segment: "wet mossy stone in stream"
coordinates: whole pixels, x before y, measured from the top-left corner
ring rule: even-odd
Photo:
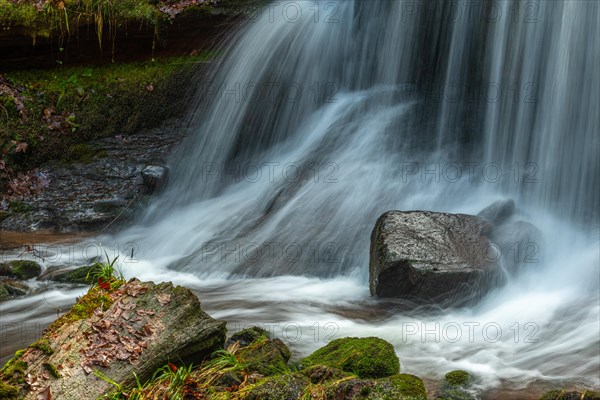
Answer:
[[[455,370],[446,374],[444,381],[447,385],[452,386],[467,386],[471,383],[471,378],[470,374],[466,371],[462,370]]]
[[[95,269],[99,271],[102,268],[96,265],[89,266],[85,266],[81,267],[71,270],[67,270],[57,271],[48,276],[47,278],[53,281],[62,283],[83,284],[91,284],[93,280],[94,273]]]
[[[327,398],[351,400],[427,400],[426,390],[423,381],[419,378],[413,375],[407,374],[398,374],[386,378],[365,380],[363,379],[351,379],[341,380],[334,384],[327,385],[326,394]]]
[[[251,388],[243,398],[245,400],[296,400],[302,398],[305,391],[310,382],[307,378],[299,374],[283,374],[276,376],[267,378],[262,380],[257,384]]]
[[[241,348],[249,345],[256,340],[262,337],[265,337],[270,339],[270,335],[268,331],[262,328],[257,326],[252,327],[248,328],[234,334],[226,341],[225,346],[226,347],[238,341]]]
[[[42,268],[37,262],[29,260],[13,260],[0,264],[0,276],[12,276],[16,278],[25,280],[30,279],[36,277],[41,274]]]
[[[369,337],[365,338],[343,338],[334,340],[329,343],[301,361],[302,366],[307,367],[318,365],[324,365],[339,369],[356,375],[361,378],[381,378],[393,375],[398,374],[400,369],[400,363],[391,344],[382,339],[374,337]]]
[[[26,295],[30,290],[29,286],[27,286],[24,282],[12,279],[0,279],[0,300],[4,298],[13,297],[17,297]]]
[[[600,400],[600,392],[594,391],[590,391],[584,390],[580,392],[579,391],[557,390],[552,390],[545,393],[539,400]]]
[[[239,341],[240,347],[237,353],[238,358],[245,372],[250,373],[256,372],[264,376],[270,376],[291,372],[287,364],[290,357],[290,352],[286,345],[279,339],[276,338],[271,340],[268,332],[261,328],[257,327],[252,327],[235,334],[227,341],[228,345]]]
[[[439,400],[475,400],[476,398],[470,390],[470,388],[474,380],[473,376],[466,371],[462,370],[455,370],[446,374],[440,390],[440,395],[436,398]]]

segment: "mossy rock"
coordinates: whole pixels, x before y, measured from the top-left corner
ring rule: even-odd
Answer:
[[[464,387],[469,385],[472,379],[470,375],[467,371],[461,370],[455,370],[450,372],[445,375],[444,383],[450,386],[460,386]]]
[[[445,375],[438,398],[440,400],[475,400],[476,398],[469,390],[470,387],[474,379],[467,371],[461,370],[454,370]]]
[[[269,339],[268,332],[258,327],[254,327],[245,330],[233,336],[232,339],[238,339],[239,344],[251,342],[239,349],[237,355],[240,361],[244,366],[244,370],[249,373],[256,372],[264,376],[270,376],[290,372],[287,362],[290,357],[290,352],[286,345],[279,339]]]
[[[13,297],[23,296],[27,294],[30,290],[29,286],[20,281],[13,280],[11,279],[0,282],[0,284],[8,294],[8,296]]]
[[[353,400],[427,400],[426,390],[423,381],[419,378],[413,375],[407,374],[399,374],[386,378],[370,380],[358,379],[352,379],[342,380],[334,385],[327,385],[326,394],[327,398]]]
[[[18,399],[19,391],[17,387],[10,385],[0,380],[0,399],[12,400],[13,399]]]
[[[91,284],[92,282],[91,276],[93,275],[94,269],[100,270],[99,266],[91,265],[93,266],[85,266],[77,268],[73,270],[62,271],[58,271],[50,276],[49,275],[49,279],[56,282],[78,284]]]
[[[236,342],[239,342],[240,346],[244,347],[249,345],[256,340],[262,337],[265,337],[270,339],[270,335],[268,331],[262,328],[257,326],[252,327],[248,328],[234,334],[227,340],[225,345],[226,347]]]
[[[305,389],[311,382],[305,377],[299,374],[284,374],[264,379],[260,381],[249,390],[242,398],[245,400],[296,400],[302,398],[302,395]]]
[[[313,384],[321,384],[330,381],[336,381],[352,376],[338,369],[323,365],[312,366],[301,371],[302,374],[308,377]]]
[[[400,369],[400,363],[392,345],[384,340],[374,337],[369,337],[365,338],[343,338],[334,340],[301,361],[302,365],[306,367],[318,365],[324,365],[339,369],[356,375],[361,378],[381,378],[398,374]]]
[[[41,274],[42,268],[37,262],[29,260],[14,260],[4,263],[0,264],[0,275],[9,276],[13,276],[18,279],[24,279],[22,280],[30,279],[36,277]]]
[[[590,391],[584,390],[581,392],[577,391],[559,390],[552,390],[545,393],[539,400],[600,400],[600,393],[595,391]]]
[[[7,361],[5,365],[0,370],[0,381],[3,381],[9,385],[21,385],[25,383],[25,374],[27,370],[28,366],[26,362],[21,359],[26,350],[20,350],[15,353],[14,357]]]
[[[0,282],[0,301],[7,299],[10,295],[9,291],[8,291],[3,282]]]

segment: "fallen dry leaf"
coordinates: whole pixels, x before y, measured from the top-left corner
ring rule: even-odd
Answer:
[[[37,396],[37,400],[52,400],[51,388],[48,385],[43,391],[39,392]]]
[[[164,305],[170,303],[171,299],[171,295],[167,293],[161,293],[156,296],[157,301],[161,304]]]

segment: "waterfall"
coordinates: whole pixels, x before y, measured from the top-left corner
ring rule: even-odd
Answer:
[[[195,121],[189,137],[172,159],[172,181],[166,192],[150,209],[138,230],[148,258],[168,259],[168,268],[195,272],[259,276],[301,274],[328,277],[355,272],[366,274],[368,239],[375,218],[388,209],[417,209],[476,212],[495,196],[515,198],[523,211],[556,216],[594,228],[598,221],[598,187],[600,172],[597,154],[600,126],[598,115],[598,49],[593,43],[598,34],[599,8],[595,2],[459,2],[345,1],[275,3],[253,16],[225,47],[223,58],[201,85]]]
[[[599,282],[599,198],[600,82],[600,3],[592,1],[405,1],[387,0],[301,1],[273,3],[252,15],[226,44],[209,77],[202,79],[190,134],[170,159],[170,183],[154,201],[138,224],[107,240],[136,244],[135,263],[125,264],[126,272],[144,279],[174,280],[199,289],[204,307],[216,318],[254,322],[294,321],[305,328],[335,320],[339,336],[377,335],[396,344],[404,371],[435,377],[458,367],[475,371],[489,387],[508,379],[515,389],[537,379],[576,379],[600,385],[598,364]],[[368,296],[369,237],[377,216],[391,209],[476,213],[497,199],[515,198],[520,218],[539,227],[543,237],[520,277],[497,289],[472,308],[428,314],[415,310],[383,318],[357,319],[342,310],[377,309],[379,303]],[[423,336],[406,337],[404,327],[461,326],[471,323],[501,326],[503,334],[496,341],[478,332],[470,341],[463,330],[462,340],[423,340]],[[322,344],[308,339],[296,344],[302,352]]]

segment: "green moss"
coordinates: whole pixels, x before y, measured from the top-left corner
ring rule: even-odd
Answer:
[[[99,271],[101,269],[96,264],[91,266],[85,266],[74,269],[74,270],[59,274],[51,278],[53,281],[65,283],[82,284],[91,284],[92,282],[91,277],[95,271]]]
[[[8,400],[17,399],[19,394],[19,390],[17,387],[7,384],[4,382],[0,380],[0,399],[4,399]]]
[[[9,203],[9,208],[10,212],[17,213],[23,213],[27,212],[31,210],[31,207],[24,203],[20,201],[13,201]]]
[[[26,350],[20,350],[15,353],[13,358],[8,361],[0,371],[0,378],[1,378],[10,383],[23,384],[25,381],[25,374],[29,365],[21,359]]]
[[[241,345],[247,344],[246,340],[253,340],[250,344],[240,348],[237,353],[238,358],[247,373],[253,372],[257,372],[262,375],[267,376],[282,374],[291,372],[286,362],[290,359],[290,353],[288,348],[281,340],[277,339],[272,340],[268,339],[268,333],[260,328],[251,328],[251,329],[240,332],[241,336],[238,336]]]
[[[391,344],[381,339],[374,337],[366,338],[348,338],[336,339],[301,361],[304,366],[325,365],[355,374],[362,378],[379,378],[394,375],[398,373],[400,368],[400,363]]]
[[[38,276],[41,272],[41,266],[37,263],[33,261],[27,260],[14,260],[6,263],[0,264],[0,275],[8,275],[16,277],[18,279],[22,279],[24,280],[33,278]]]
[[[4,211],[0,211],[0,222],[7,218],[10,214],[9,212]]]
[[[396,392],[406,397],[419,398],[427,399],[426,392],[424,384],[422,380],[416,376],[408,374],[399,374],[388,378],[389,381],[395,392]]]
[[[461,370],[455,370],[450,372],[445,375],[445,383],[451,386],[466,386],[470,383],[471,379],[470,375],[467,371]]]
[[[30,169],[52,160],[87,162],[95,158],[106,156],[107,152],[89,145],[90,140],[121,134],[132,134],[142,129],[158,126],[167,118],[183,114],[187,108],[195,87],[189,83],[206,54],[196,56],[176,57],[162,60],[97,66],[81,66],[47,70],[29,70],[8,72],[4,76],[12,86],[22,88],[21,96],[28,116],[24,121],[11,100],[0,96],[0,148],[8,167],[18,170]],[[15,143],[28,143],[27,152],[17,152]],[[8,212],[26,212],[16,204]]]
[[[76,162],[89,163],[99,152],[95,147],[89,144],[85,143],[78,143],[80,144],[75,144],[69,147],[66,153],[61,160],[64,162]]]
[[[96,286],[88,291],[88,293],[81,298],[79,300],[70,310],[52,323],[46,330],[47,333],[51,333],[56,332],[59,328],[65,324],[84,319],[90,317],[96,309],[100,308],[104,311],[108,310],[113,303],[113,301],[108,294],[108,293],[98,286]]]
[[[58,370],[55,366],[50,363],[42,363],[43,367],[49,372],[51,376],[57,379],[59,379],[61,376],[60,372]]]
[[[51,348],[50,343],[46,338],[42,338],[30,345],[29,347],[40,350],[47,355],[50,355],[54,353],[54,350]]]
[[[310,383],[306,377],[296,374],[285,374],[260,380],[256,385],[251,386],[245,390],[245,394],[242,398],[246,400],[272,400],[295,399],[300,398],[305,389]]]
[[[473,378],[467,371],[461,370],[456,370],[450,372],[445,375],[440,394],[444,400],[475,400],[474,395],[468,390],[473,382]]]

